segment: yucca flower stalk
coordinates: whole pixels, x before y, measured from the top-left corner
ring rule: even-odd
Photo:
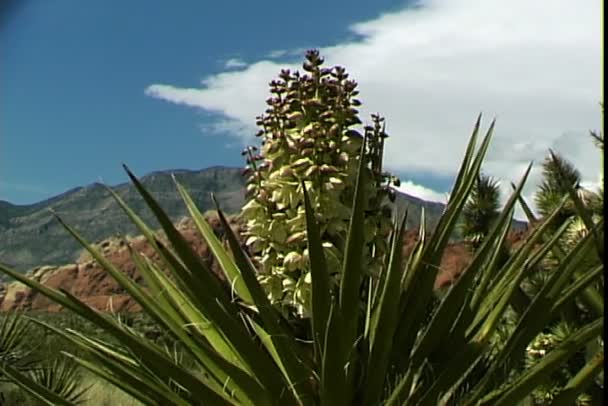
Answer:
[[[361,123],[356,108],[362,104],[357,98],[357,84],[341,66],[326,68],[318,51],[308,51],[303,66],[304,74],[283,70],[277,79],[269,83],[271,96],[267,101],[268,109],[257,121],[262,147],[249,147],[242,152],[246,157],[247,201],[241,212],[246,227],[247,244],[260,271],[259,278],[273,304],[278,304],[288,309],[295,308],[300,315],[310,316],[311,275],[307,269],[309,257],[307,241],[303,191],[306,186],[315,212],[333,286],[339,280],[354,192],[356,170],[360,159],[365,159],[363,170],[370,172],[366,186],[365,231],[364,260],[366,272],[378,275],[386,258],[388,248],[386,243],[391,227],[391,213],[386,197],[395,197],[389,184],[398,184],[398,179],[383,171],[382,162],[384,143],[387,136],[383,118],[372,114],[372,125],[365,126],[361,132],[356,126]],[[362,147],[366,150],[363,155],[358,154]]]

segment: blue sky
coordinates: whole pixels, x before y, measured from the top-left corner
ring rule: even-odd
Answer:
[[[583,1],[574,10],[571,2],[557,1],[547,10],[520,0],[510,2],[461,0],[421,1],[415,9],[400,1],[299,2],[202,1],[24,0],[8,2],[0,21],[0,199],[20,204],[36,202],[75,187],[98,181],[113,184],[126,181],[119,164],[126,163],[140,175],[156,170],[188,168],[198,169],[214,165],[242,166],[241,148],[253,140],[255,116],[263,111],[267,84],[284,66],[297,67],[305,48],[320,48],[330,64],[343,64],[359,82],[364,113],[379,111],[386,115],[392,144],[385,158],[388,166],[404,180],[406,191],[440,201],[449,187],[475,118],[481,110],[486,114],[485,126],[494,115],[498,118],[495,146],[488,157],[487,170],[503,180],[515,180],[530,160],[541,160],[548,147],[563,151],[581,170],[589,184],[596,182],[599,160],[583,134],[600,126],[601,55],[599,1]]]

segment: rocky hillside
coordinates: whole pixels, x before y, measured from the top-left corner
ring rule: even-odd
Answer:
[[[79,187],[45,201],[31,205],[19,206],[0,201],[0,262],[21,271],[25,271],[41,265],[59,265],[75,261],[81,251],[80,245],[66,232],[49,211],[50,208],[77,230],[89,241],[96,242],[114,235],[127,235],[135,233],[135,228],[103,185],[97,183],[84,187]],[[202,211],[214,208],[209,194],[214,192],[224,211],[231,213],[238,212],[244,201],[244,183],[238,168],[214,167],[198,171],[189,171],[183,170],[156,172],[143,177],[142,182],[157,199],[173,220],[177,221],[186,215],[187,211],[173,183],[171,173],[187,188]],[[132,185],[126,183],[112,187],[148,224],[155,225],[153,217]]]
[[[50,287],[65,289],[96,309],[104,311],[123,312],[139,311],[140,307],[135,303],[102,268],[84,254],[77,262],[66,265],[58,266],[43,266],[28,272],[30,276]],[[59,311],[60,307],[39,294],[17,282],[0,285],[0,313],[15,310],[52,312]],[[469,263],[472,257],[469,248],[464,243],[452,243],[447,247],[435,285],[436,288],[442,288],[452,283]],[[107,258],[126,274],[137,282],[141,282],[141,278],[130,258],[125,242],[117,238],[110,238],[98,244]],[[194,249],[203,259],[215,274],[221,279],[221,273],[207,247],[190,220],[183,219],[177,227]],[[142,236],[127,239],[128,243],[137,251],[154,258],[153,251]],[[416,241],[417,233],[413,230],[406,232],[403,249],[406,254],[410,252]],[[222,234],[221,227],[216,217],[207,217],[218,236]],[[232,228],[239,236],[241,229],[240,224],[232,219]]]
[[[76,261],[82,250],[80,246],[63,228],[50,213],[50,208],[91,242],[99,241],[114,235],[132,235],[137,231],[103,185],[93,184],[74,189],[45,201],[31,205],[20,206],[0,201],[0,262],[20,271],[26,271],[42,265],[56,266]],[[178,221],[188,213],[171,179],[171,173],[188,189],[199,208],[203,212],[214,207],[209,194],[214,192],[223,210],[228,213],[237,213],[244,203],[244,181],[239,168],[214,167],[198,171],[181,170],[156,172],[143,177],[142,182],[155,197],[174,221]],[[442,204],[424,201],[398,192],[396,206],[409,209],[408,227],[418,227],[422,207],[425,208],[428,224],[432,229],[444,208]],[[111,187],[149,224],[155,226],[153,217],[132,185],[126,183]]]

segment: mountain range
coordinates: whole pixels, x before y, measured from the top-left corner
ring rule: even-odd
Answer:
[[[90,185],[73,189],[44,201],[30,205],[15,205],[0,200],[0,262],[20,271],[24,271],[40,265],[57,265],[71,262],[80,255],[82,248],[54,217],[51,210],[59,216],[91,242],[97,242],[114,235],[132,235],[139,234],[134,226],[115,201],[105,185],[95,183]],[[203,211],[214,207],[209,194],[214,193],[223,210],[229,213],[237,213],[244,201],[244,184],[239,168],[213,167],[199,171],[179,170],[153,172],[141,178],[142,183],[155,197],[173,220],[177,221],[186,215],[187,211],[174,185],[172,175],[187,188],[192,197]],[[115,192],[149,224],[154,227],[158,226],[149,210],[133,186],[129,182],[111,187]]]
[[[20,271],[26,271],[42,265],[59,265],[74,262],[83,249],[54,217],[52,211],[58,215],[91,242],[97,242],[114,235],[133,236],[139,233],[114,200],[106,186],[95,183],[90,185],[73,189],[52,198],[30,205],[16,205],[0,200],[0,262]],[[187,189],[202,212],[213,209],[214,205],[211,199],[211,193],[215,194],[223,212],[237,214],[245,201],[245,184],[240,168],[224,167],[212,167],[200,170],[172,170],[153,172],[141,178],[143,185],[149,190],[173,221],[177,222],[187,215],[187,210],[173,182],[172,175]],[[433,228],[444,209],[444,204],[426,201],[398,192],[395,203],[399,209],[408,209],[408,228],[418,227],[423,206],[429,228]],[[151,213],[133,186],[129,182],[110,187],[153,228],[158,226]]]

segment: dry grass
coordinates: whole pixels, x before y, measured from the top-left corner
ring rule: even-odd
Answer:
[[[83,385],[88,386],[93,385],[86,394],[87,401],[82,405],[99,406],[142,406],[143,404],[118,388],[103,380],[89,374],[87,377],[83,379]]]

